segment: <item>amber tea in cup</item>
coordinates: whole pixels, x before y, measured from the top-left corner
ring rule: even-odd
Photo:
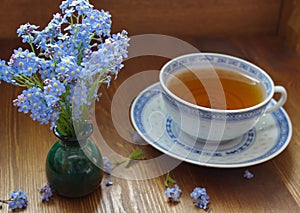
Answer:
[[[231,70],[216,68],[208,68],[210,69],[200,68],[202,69],[191,70],[187,69],[177,73],[169,79],[166,85],[170,91],[180,98],[190,103],[196,104],[196,105],[209,108],[233,110],[246,108],[254,106],[262,102],[265,97],[265,93],[262,84],[256,79],[250,77],[250,76]],[[224,96],[225,98],[225,104],[224,101]]]
[[[287,98],[287,94],[284,87],[276,85],[268,74],[258,66],[242,59],[232,56],[215,53],[193,53],[180,56],[171,60],[162,67],[159,78],[162,89],[162,99],[169,117],[174,121],[183,134],[187,134],[198,140],[215,143],[221,141],[227,141],[240,137],[256,125],[259,120],[264,114],[271,113],[283,106]],[[275,104],[270,104],[275,92],[281,94]]]

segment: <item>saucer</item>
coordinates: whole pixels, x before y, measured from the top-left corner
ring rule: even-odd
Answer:
[[[259,121],[255,127],[240,137],[229,141],[225,141],[218,143],[206,143],[183,133],[164,107],[163,101],[161,96],[163,92],[159,83],[155,83],[144,90],[137,96],[132,105],[131,110],[131,120],[133,125],[136,130],[144,140],[155,148],[170,156],[183,161],[203,166],[221,168],[235,168],[255,165],[270,160],[282,152],[286,148],[290,141],[292,133],[292,127],[289,117],[283,108],[281,108],[271,113],[264,115]],[[273,105],[277,102],[273,99],[270,104]]]

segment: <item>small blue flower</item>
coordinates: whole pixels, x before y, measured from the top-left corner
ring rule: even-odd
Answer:
[[[41,76],[42,79],[47,79],[54,78],[55,75],[54,68],[52,65],[53,62],[49,61],[51,60],[39,59],[38,64],[38,72]]]
[[[23,90],[22,94],[19,95],[17,99],[13,101],[14,105],[19,107],[18,111],[27,114],[28,112],[32,112],[31,113],[30,117],[34,120],[38,120],[37,121],[42,124],[46,124],[50,122],[54,122],[58,119],[59,115],[59,111],[58,111],[51,107],[57,102],[58,98],[54,96],[50,97],[52,95],[47,95],[43,93],[43,92],[40,88],[32,87],[34,88],[30,88],[27,90]]]
[[[136,131],[134,131],[131,135],[131,137],[133,141],[133,142],[137,143],[142,140],[142,138],[138,132]]]
[[[78,15],[84,15],[89,14],[89,13],[91,9],[91,5],[86,2],[88,1],[75,1],[73,2],[78,2],[78,3],[75,7],[78,13]]]
[[[103,36],[109,36],[110,34],[111,25],[112,21],[111,20],[111,16],[109,12],[102,10],[101,11],[97,10],[92,10],[86,15],[88,16],[84,19],[83,20],[83,24],[88,24],[90,25],[93,32],[100,37]]]
[[[59,97],[66,91],[65,84],[58,80],[59,79],[54,78],[50,79],[50,80],[48,85],[44,87],[44,94],[45,96],[50,95],[51,95],[58,98]]]
[[[196,187],[190,195],[191,198],[193,198],[193,202],[195,206],[206,210],[207,208],[208,210],[208,206],[210,198],[207,194],[205,188],[197,187]]]
[[[0,83],[1,81],[2,80],[8,83],[14,83],[14,72],[12,68],[6,65],[6,62],[4,60],[0,60]]]
[[[254,176],[253,172],[252,174],[248,169],[244,171],[243,177],[247,179],[252,179]]]
[[[63,0],[60,6],[60,10],[61,9],[64,14],[66,9],[67,10],[70,6],[73,1],[74,0],[65,0],[64,2]]]
[[[165,192],[164,192],[167,197],[169,202],[179,202],[179,199],[181,195],[182,191],[176,183],[174,186],[174,188],[167,187],[165,190]]]
[[[33,52],[29,52],[29,50],[24,50],[23,52],[22,48],[18,48],[18,50],[14,50],[14,54],[12,55],[8,64],[14,71],[13,75],[14,74],[16,76],[22,75],[23,76],[30,76],[38,71],[38,59]]]
[[[104,185],[109,186],[113,185],[113,183],[112,178],[110,178],[105,182],[107,183]]]
[[[69,14],[68,10],[75,9],[78,13],[78,15],[84,15],[88,14],[91,8],[93,7],[88,1],[84,0],[67,0],[62,2],[60,6],[60,10],[61,9],[63,13]]]
[[[38,45],[37,46],[37,47],[45,51],[47,51],[49,43],[50,44],[56,43],[55,42],[57,37],[62,34],[62,30],[61,25],[65,23],[65,19],[59,14],[54,14],[52,19],[48,24],[43,30],[38,32],[34,39],[33,43]]]
[[[25,43],[29,43],[33,41],[36,34],[37,34],[37,30],[39,27],[39,26],[28,24],[30,23],[27,23],[22,25],[18,28],[17,33],[18,33],[18,37],[22,37],[23,38],[22,42]]]
[[[61,26],[61,24],[65,23],[66,20],[64,19],[60,13],[55,13],[57,14],[54,14],[52,19],[51,22],[52,23],[58,25],[56,26]]]
[[[67,18],[72,17],[75,12],[76,11],[72,8],[70,9],[66,9],[65,12],[65,17]]]
[[[82,73],[81,71],[82,69],[83,68],[78,65],[75,57],[73,56],[65,56],[67,57],[63,57],[60,63],[58,63],[55,71],[59,74],[62,74],[69,77],[68,78],[67,81],[71,81],[82,77]]]
[[[54,190],[52,186],[51,185],[47,183],[44,187],[39,190],[39,192],[41,195],[41,199],[42,203],[44,201],[49,202],[51,198],[53,195]]]
[[[108,174],[110,175],[113,169],[113,167],[111,165],[110,161],[107,157],[103,157],[103,171]]]

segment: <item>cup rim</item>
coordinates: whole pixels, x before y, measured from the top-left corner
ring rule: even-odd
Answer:
[[[161,69],[159,75],[159,82],[163,89],[166,93],[177,101],[192,108],[210,112],[213,113],[240,113],[255,110],[268,104],[269,102],[272,98],[274,94],[275,86],[273,81],[266,71],[254,64],[241,58],[225,54],[220,53],[204,52],[206,53],[200,52],[202,53],[194,53],[182,55],[174,58],[167,62]],[[163,74],[164,74],[167,67],[173,62],[183,58],[188,58],[194,56],[200,56],[198,55],[207,56],[220,56],[240,61],[258,70],[267,78],[271,85],[271,91],[269,95],[261,102],[253,106],[245,108],[239,109],[227,110],[229,109],[217,109],[200,106],[186,101],[180,98],[173,93],[168,89],[166,85],[163,81]]]

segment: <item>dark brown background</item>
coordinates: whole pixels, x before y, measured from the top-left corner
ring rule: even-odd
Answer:
[[[110,11],[113,16],[113,26],[116,31],[125,28],[133,35],[147,33],[154,33],[174,35],[191,35],[195,36],[204,35],[235,35],[258,34],[266,34],[273,35],[278,34],[286,23],[285,18],[290,11],[290,7],[296,4],[291,0],[233,0],[229,1],[223,0],[207,0],[203,1],[189,0],[153,0],[149,1],[133,0],[91,0],[90,2],[97,8],[102,8]],[[9,38],[16,37],[15,31],[21,23],[29,22],[37,25],[44,26],[51,18],[53,13],[59,11],[58,7],[61,1],[57,0],[2,0],[0,11],[0,38]]]

